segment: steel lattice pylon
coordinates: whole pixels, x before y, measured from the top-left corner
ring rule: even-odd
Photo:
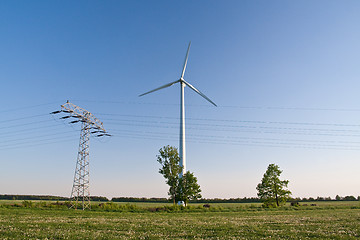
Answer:
[[[71,208],[77,208],[79,202],[82,203],[82,209],[90,209],[90,202],[89,179],[89,151],[90,129],[90,124],[86,122],[83,122],[82,125],[78,153],[76,167],[71,195]]]
[[[69,114],[66,116],[60,118],[62,119],[75,118],[77,119],[68,123],[72,124],[80,122],[82,123],[78,153],[76,167],[74,177],[73,185],[71,195],[71,208],[77,209],[80,205],[83,210],[91,208],[90,200],[89,181],[89,147],[90,135],[93,134],[97,137],[110,136],[103,127],[103,123],[93,116],[90,112],[75,105],[67,101],[67,103],[61,106],[61,110],[59,111],[52,112],[52,114],[55,114],[63,112]]]

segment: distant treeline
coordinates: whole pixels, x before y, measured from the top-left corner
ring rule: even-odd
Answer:
[[[3,200],[47,200],[62,201],[66,201],[70,199],[65,197],[55,196],[33,195],[0,195],[0,199]]]
[[[71,199],[67,197],[54,196],[46,195],[10,195],[4,194],[6,195],[0,195],[0,200],[33,200],[60,201],[68,201]],[[109,199],[105,197],[97,196],[90,196],[91,201],[109,201]]]
[[[256,198],[248,198],[244,197],[246,198],[240,198],[222,199],[218,198],[212,199],[206,199],[192,200],[189,202],[194,203],[249,203],[260,202],[260,199]],[[129,197],[118,197],[116,198],[112,198],[111,201],[116,202],[146,202],[163,203],[167,203],[172,201],[166,198],[149,198],[141,197],[143,198]]]
[[[204,198],[196,200],[191,200],[190,203],[251,203],[260,202],[260,198],[248,198],[244,197],[246,198],[238,198],[222,199],[218,198],[210,199],[206,199]],[[119,197],[115,198],[111,198],[113,199],[110,201],[117,202],[150,202],[165,203],[172,202],[172,201],[166,198],[149,198],[123,197]]]
[[[54,196],[34,195],[10,195],[6,194],[4,195],[0,195],[0,200],[26,200],[61,201],[68,201],[71,199],[67,197]],[[259,198],[253,197],[249,198],[245,197],[241,198],[219,199],[221,198],[205,199],[205,198],[197,200],[189,201],[192,203],[254,203],[261,202]],[[307,198],[292,198],[288,201],[306,202],[321,201],[360,201],[360,196],[356,197],[352,196],[348,196],[342,197],[338,195],[333,199],[330,197],[319,197],[315,198],[311,197]],[[143,202],[162,203],[166,203],[171,202],[168,198],[150,198],[140,197],[142,198],[134,197],[117,197],[110,200],[113,202]],[[98,201],[105,202],[110,201],[108,198],[100,196],[90,196],[91,201]]]
[[[149,198],[141,197],[143,198],[131,197],[115,197],[117,198],[112,198],[111,201],[116,202],[143,202],[166,203],[170,201],[166,198]]]
[[[357,198],[353,196],[348,196],[342,197],[338,195],[333,199],[330,197],[319,197],[315,198],[311,197],[307,198],[291,198],[290,202],[291,201],[305,202],[322,201],[360,201],[360,196],[357,197]]]
[[[253,197],[249,198],[246,197],[242,198],[238,198],[222,199],[218,198],[210,199],[202,199],[190,201],[190,202],[195,203],[254,203],[261,202],[259,198]]]
[[[238,198],[222,199],[218,198],[208,199],[203,198],[198,200],[193,200],[189,202],[191,203],[257,203],[262,201],[259,198],[255,197],[251,197],[249,198],[246,197],[242,198]],[[289,201],[305,202],[324,201],[356,201],[360,200],[360,195],[357,199],[353,196],[349,196],[341,197],[337,195],[335,199],[333,199],[329,197],[319,197],[315,198],[311,197],[307,198],[290,198]],[[129,197],[118,197],[116,198],[112,198],[111,201],[116,202],[145,202],[164,203],[171,202],[169,199],[165,198],[149,198],[141,197],[143,198]]]

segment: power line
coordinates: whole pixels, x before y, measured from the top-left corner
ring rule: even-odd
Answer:
[[[47,141],[51,141],[52,144],[52,140],[67,139],[67,141],[72,137],[74,137],[69,135],[70,136],[67,136],[59,138],[57,137],[53,138],[49,138],[33,141],[29,141],[21,143],[17,143],[4,145],[0,145],[0,148],[3,149],[9,149],[6,147],[11,147],[11,148],[15,147],[19,147],[20,145],[21,149],[23,147],[36,146],[46,144],[48,144]],[[38,144],[33,144],[33,143],[37,143]]]
[[[347,112],[345,111],[354,112],[359,112],[360,110],[360,109],[356,108],[335,108],[313,107],[314,108],[306,107],[293,107],[271,106],[250,106],[228,105],[223,105],[219,104],[217,108],[234,108],[252,110],[275,110],[308,111],[336,111]],[[131,101],[127,101],[93,100],[88,100],[77,99],[72,101],[81,102],[87,102],[105,104],[118,104],[141,105],[149,105],[170,106],[179,106],[179,104],[177,103],[169,103],[149,102]],[[187,106],[194,107],[212,107],[204,104],[187,104]]]
[[[255,130],[251,129],[250,130],[246,129],[227,129],[205,128],[193,127],[189,126],[188,129],[211,131],[216,132],[246,132],[250,133],[271,134],[294,135],[299,135],[318,136],[322,136],[345,137],[359,137],[360,135],[350,134],[336,134],[328,133],[320,132],[322,133],[306,132],[298,132],[300,131],[295,132],[287,131],[290,129],[285,129],[281,128],[279,129],[275,128],[275,130],[287,130],[285,131],[271,131],[271,128],[264,127],[265,131],[260,129]],[[42,127],[23,129],[24,130],[3,132],[1,136],[6,136],[6,134],[13,136],[14,135],[22,135],[26,132],[30,133],[38,130],[39,129],[50,128],[54,128],[54,126],[42,126]],[[173,126],[156,125],[142,124],[124,123],[116,125],[121,125],[139,127],[151,127],[167,129],[172,128],[177,128],[177,124]],[[117,131],[117,128],[113,128],[114,131]],[[34,138],[39,138],[39,136],[34,136]],[[29,137],[25,139],[32,139]],[[44,135],[49,137],[50,135]],[[270,129],[270,131],[266,130]],[[218,137],[220,136],[215,136]],[[13,141],[15,140],[10,140]]]
[[[0,144],[4,142],[8,143],[9,142],[21,141],[26,140],[32,140],[32,141],[36,139],[50,136],[58,135],[62,135],[70,133],[74,133],[74,131],[68,131],[66,132],[54,133],[48,134],[37,136],[32,136],[25,138],[10,139],[10,140],[8,139],[0,142]]]
[[[26,117],[11,119],[4,120],[0,121],[0,123],[9,122],[11,122],[21,120],[27,119],[34,118],[42,116],[46,116],[49,114],[37,114],[39,115],[34,115]]]
[[[2,110],[0,110],[0,112],[10,112],[22,110],[30,109],[39,107],[44,106],[52,105],[58,102],[49,102],[51,103],[46,103],[42,104],[32,105],[24,107],[14,108]]]
[[[249,133],[270,134],[300,135],[317,136],[336,136],[341,137],[339,136],[346,137],[360,137],[360,134],[342,134],[326,133],[326,130],[319,132],[312,132],[308,129],[304,129],[303,131],[287,131],[281,131],[285,129],[278,128],[246,127],[232,128],[228,126],[222,126],[225,128],[217,129],[219,128],[190,127],[193,125],[189,124],[190,126],[185,129],[191,130],[190,129],[201,131],[205,131],[228,132],[245,132]],[[173,126],[167,125],[154,125],[144,124],[122,123],[117,123],[117,125],[126,126],[139,127],[143,127],[162,128],[166,129],[179,128],[174,124]],[[348,133],[355,132],[359,132],[358,130],[350,131],[349,129]],[[271,131],[270,129],[274,129],[275,131]],[[276,130],[281,130],[277,132]],[[114,130],[114,128],[111,129]]]
[[[228,144],[250,144],[258,146],[264,146],[265,142],[267,145],[272,144],[277,146],[306,147],[306,148],[310,147],[313,148],[318,147],[330,149],[349,148],[354,148],[358,146],[350,145],[343,145],[346,144],[357,144],[360,142],[354,141],[345,141],[313,140],[293,139],[267,138],[245,137],[230,136],[226,135],[221,136],[217,135],[210,135],[188,134],[189,138],[188,137],[189,141],[200,143],[204,143],[221,144],[227,143]],[[137,138],[150,138],[160,140],[172,139],[175,140],[177,134],[172,134],[160,132],[133,131],[120,129],[113,129],[116,137]],[[33,143],[46,143],[52,140],[59,139],[57,138],[42,138],[44,137],[51,136],[51,134],[47,134],[39,136],[35,137],[40,140],[24,141],[34,139],[31,137],[21,139],[11,140],[6,141],[6,143],[13,142],[12,144],[0,145],[0,149],[14,148],[27,145],[33,146]],[[73,135],[63,137],[67,139]],[[322,144],[315,144],[317,143],[324,143]]]
[[[237,125],[214,124],[200,123],[196,123],[188,122],[189,125],[196,126],[209,126],[216,127],[237,128],[241,128],[262,129],[271,129],[288,130],[292,130],[313,131],[324,131],[345,132],[360,132],[360,128],[359,130],[345,129],[332,129],[312,128],[299,128],[279,127],[271,127],[257,126]],[[107,119],[105,118],[104,120],[119,122],[131,122],[144,123],[163,124],[167,124],[174,125],[179,124],[174,122],[169,122],[149,121],[141,120],[121,119]]]
[[[199,141],[215,141],[219,140],[236,141],[271,141],[274,143],[281,141],[281,144],[294,143],[301,143],[313,145],[313,143],[326,143],[328,146],[336,144],[342,147],[353,147],[345,144],[356,144],[359,142],[353,141],[316,140],[312,139],[307,140],[273,138],[265,138],[229,136],[229,131],[233,134],[239,133],[260,134],[274,134],[281,135],[331,137],[360,137],[360,124],[327,123],[315,122],[268,121],[227,119],[199,118],[186,118],[188,125],[187,130],[195,130],[194,134],[187,134],[191,137]],[[113,127],[113,131],[121,135],[116,137],[125,136],[124,131],[117,127],[126,126],[137,128],[150,128],[173,129],[178,128],[178,117],[161,116],[151,115],[139,115],[108,113],[96,113],[99,115],[112,116],[103,120],[109,121],[108,124]],[[41,120],[29,122],[7,125],[3,125],[0,129],[15,129],[12,131],[6,131],[1,133],[2,138],[7,137],[3,142],[9,144],[25,144],[27,140],[36,139],[45,142],[52,140],[44,137],[53,136],[50,134],[38,134],[46,129],[56,129],[55,125],[43,125],[49,120]],[[0,123],[12,123],[16,121],[38,118],[49,114],[38,114],[23,117],[1,120]],[[0,111],[0,112],[13,111],[49,105],[54,103],[49,103],[25,107]],[[153,132],[152,135],[148,133],[137,135],[147,137],[156,137],[166,134]],[[200,131],[209,131],[225,134],[211,135],[195,134]],[[331,110],[342,111],[354,111],[357,109],[317,109],[329,111]],[[294,109],[305,110],[316,110],[316,108],[280,108],[290,110]],[[29,134],[21,138],[8,138],[19,135],[24,136],[24,134]],[[71,132],[60,132],[59,134],[65,134]],[[271,109],[278,109],[273,107],[265,107]],[[264,107],[256,107],[259,109],[264,109]],[[33,133],[37,134],[30,136]]]
[[[252,137],[243,137],[224,135],[204,135],[194,134],[188,133],[189,138],[195,139],[203,141],[207,141],[215,139],[223,141],[223,140],[230,141],[235,141],[239,140],[244,141],[252,140],[271,141],[294,142],[307,143],[305,142],[314,143],[327,143],[328,145],[332,143],[345,144],[343,143],[352,144],[356,144],[360,142],[354,141],[340,141],[318,140],[291,139],[270,138]],[[118,137],[122,137],[131,135],[138,136],[146,136],[159,137],[164,138],[164,136],[175,136],[175,134],[159,132],[139,131],[135,131],[120,129],[111,129],[115,133],[119,133]],[[45,134],[37,136],[33,136],[25,138],[15,139],[3,141],[7,143],[12,142],[16,142],[13,144],[8,144],[4,146],[7,146],[19,144],[25,144],[28,142],[25,140],[33,140],[33,141],[40,138],[40,141],[45,142],[43,141],[53,140],[52,138],[48,139],[43,137],[53,136],[55,133],[51,134]],[[65,132],[58,133],[63,134],[71,133],[74,131],[69,131]]]
[[[188,140],[192,142],[204,143],[223,144],[233,144],[248,145],[265,146],[271,145],[289,147],[320,149],[355,150],[360,150],[360,141],[332,141],[314,140],[292,139],[266,138],[245,137],[227,136],[206,135],[188,134]],[[118,130],[121,135],[113,135],[116,137],[120,137],[146,139],[150,138],[154,140],[176,140],[175,134],[172,134],[160,132],[132,131],[128,130]],[[117,130],[112,130],[116,133],[117,133]]]
[[[27,133],[38,132],[38,130],[43,130],[49,128],[59,128],[55,125],[44,125],[46,126],[35,127],[27,128],[15,131],[11,131],[3,132],[0,133],[2,137],[8,135],[24,135],[22,134]]]
[[[8,147],[1,147],[0,145],[0,150],[6,150],[15,149],[19,149],[19,145],[20,145],[21,149],[26,148],[38,146],[40,146],[52,144],[64,142],[68,142],[70,140],[74,140],[76,139],[72,139],[66,138],[67,139],[56,141],[54,141],[42,143],[33,144],[31,143],[27,144],[12,145]]]
[[[42,123],[47,122],[49,122],[49,120],[42,120],[44,121],[40,121],[27,123],[20,124],[7,126],[1,127],[0,128],[1,129],[5,129],[15,127],[25,126],[29,125]]]
[[[330,150],[345,150],[360,151],[360,145],[358,148],[348,147],[343,147],[339,146],[339,147],[334,146],[322,145],[295,145],[279,143],[258,143],[254,142],[250,143],[244,142],[219,141],[213,141],[205,140],[195,141],[189,138],[189,142],[199,143],[214,144],[234,145],[249,146],[259,147],[280,148],[294,148],[309,149]],[[145,140],[143,139],[152,140],[172,140],[176,141],[177,139],[175,137],[171,138],[172,137],[165,138],[153,136],[134,136],[130,135],[125,137],[129,138],[138,139]],[[115,136],[113,137],[117,137],[119,136]]]
[[[298,131],[329,132],[360,132],[360,130],[348,129],[331,129],[325,128],[327,129],[317,128],[301,128],[279,127],[256,126],[240,125],[217,124],[199,123],[195,123],[189,122],[188,124],[192,126],[208,126],[212,127],[233,128],[239,128],[250,129],[259,130],[257,129],[264,130],[285,130],[296,131],[296,135],[300,133]],[[164,125],[160,127],[173,128],[179,124],[174,122],[154,121],[141,120],[121,119],[105,119],[105,120],[117,122],[126,122],[117,125],[139,126],[152,127],[159,127],[155,125],[148,125],[151,124],[159,124]],[[48,122],[48,120],[42,120],[44,121],[39,121],[27,123],[18,124],[14,125],[0,127],[0,129],[5,129],[25,126],[32,125],[36,125],[41,123]],[[134,124],[136,123],[146,123],[144,124]],[[341,135],[344,136],[352,136],[350,135]],[[126,124],[127,122],[132,124]],[[266,123],[272,123],[271,121]],[[163,126],[165,125],[171,125],[169,126]],[[42,127],[48,127],[47,125]],[[18,131],[24,131],[23,129]],[[355,126],[360,126],[359,124]],[[208,130],[207,128],[203,130]],[[313,135],[315,134],[310,134]],[[325,134],[328,135],[330,134]]]
[[[187,117],[186,120],[205,121],[223,122],[244,123],[265,124],[276,124],[297,125],[303,125],[324,126],[336,126],[338,127],[343,126],[356,127],[360,127],[360,124],[352,124],[330,123],[319,123],[303,122],[275,121],[270,121],[248,120],[241,120],[225,119],[221,119],[199,118],[191,118]],[[144,115],[129,115],[121,114],[101,113],[97,113],[97,115],[104,115],[117,116],[124,117],[145,118],[164,119],[168,119],[179,120],[179,118],[177,117],[166,117],[162,116]],[[112,118],[108,119],[105,118],[105,120],[117,120]]]
[[[325,143],[347,143],[360,144],[360,141],[346,141],[316,140],[310,139],[312,140],[296,139],[291,139],[285,138],[287,139],[273,138],[253,137],[233,136],[225,135],[227,136],[211,135],[205,135],[193,134],[189,133],[188,136],[193,137],[197,137],[221,139],[240,139],[255,140],[276,141],[280,141],[301,142],[313,142],[318,143],[316,142]],[[162,135],[160,136],[178,135],[173,133],[172,133],[144,131],[124,130],[113,130],[116,134],[118,131],[119,135],[120,136],[116,135],[115,136],[121,137],[121,134],[133,134],[131,133],[138,134],[142,134],[145,136],[149,134],[150,135]]]
[[[350,145],[328,144],[318,144],[296,143],[296,141],[301,141],[308,142],[305,140],[283,139],[251,138],[240,138],[230,139],[235,137],[223,136],[222,137],[216,136],[212,136],[213,139],[195,135],[189,134],[189,142],[199,143],[214,144],[237,145],[245,146],[266,147],[274,147],[293,148],[316,149],[343,150],[352,150],[356,151],[360,150],[360,145]],[[60,138],[47,138],[35,141],[30,141],[19,143],[3,145],[0,145],[0,150],[14,149],[44,145],[56,143],[65,142],[70,140],[75,140],[71,134],[71,135]],[[124,132],[120,135],[114,135],[114,137],[119,138],[124,138],[157,140],[172,140],[176,141],[177,139],[176,135],[171,135],[167,134],[162,136],[151,134],[142,134],[124,133]],[[335,143],[338,141],[312,141],[314,142]],[[339,141],[339,143],[360,143],[358,142],[345,142]],[[60,141],[51,141],[57,139],[64,139]],[[295,143],[290,143],[286,141],[295,141]]]

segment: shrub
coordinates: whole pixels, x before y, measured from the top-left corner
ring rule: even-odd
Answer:
[[[35,206],[33,202],[31,201],[24,200],[22,203],[22,206],[26,208],[33,208]]]
[[[263,208],[277,208],[277,206],[275,202],[264,202],[262,205]]]

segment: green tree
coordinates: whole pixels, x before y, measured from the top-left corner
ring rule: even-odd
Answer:
[[[178,152],[176,148],[168,145],[169,146],[165,146],[159,150],[159,155],[157,155],[157,161],[161,164],[161,168],[159,169],[159,173],[163,175],[166,180],[166,184],[170,185],[169,186],[169,189],[168,194],[173,201],[174,205],[178,199],[177,195],[178,191],[179,179],[179,175],[182,171],[182,167],[179,166],[180,158],[178,154]]]
[[[199,184],[197,183],[197,179],[194,175],[194,174],[188,171],[183,175],[183,177],[179,179],[178,194],[177,193],[178,199],[179,201],[183,201],[186,207],[189,201],[190,200],[199,199],[202,197],[200,193],[201,191]]]
[[[357,199],[353,196],[345,196],[344,199],[344,201],[356,201]]]
[[[169,189],[168,194],[173,201],[174,205],[178,201],[184,201],[185,207],[190,200],[202,198],[200,194],[201,190],[197,182],[197,179],[194,174],[188,171],[180,178],[179,176],[183,169],[183,168],[179,166],[180,158],[178,154],[177,148],[167,145],[169,146],[165,146],[159,150],[159,155],[157,155],[157,161],[161,164],[161,168],[159,169],[159,173],[163,175],[166,180],[166,184],[169,184]]]
[[[276,164],[270,164],[267,169],[261,181],[257,186],[258,193],[258,197],[263,201],[264,206],[275,206],[279,207],[282,204],[286,203],[287,199],[290,197],[291,193],[290,191],[286,189],[289,182],[290,181],[286,180],[280,181],[279,177],[282,172]]]

